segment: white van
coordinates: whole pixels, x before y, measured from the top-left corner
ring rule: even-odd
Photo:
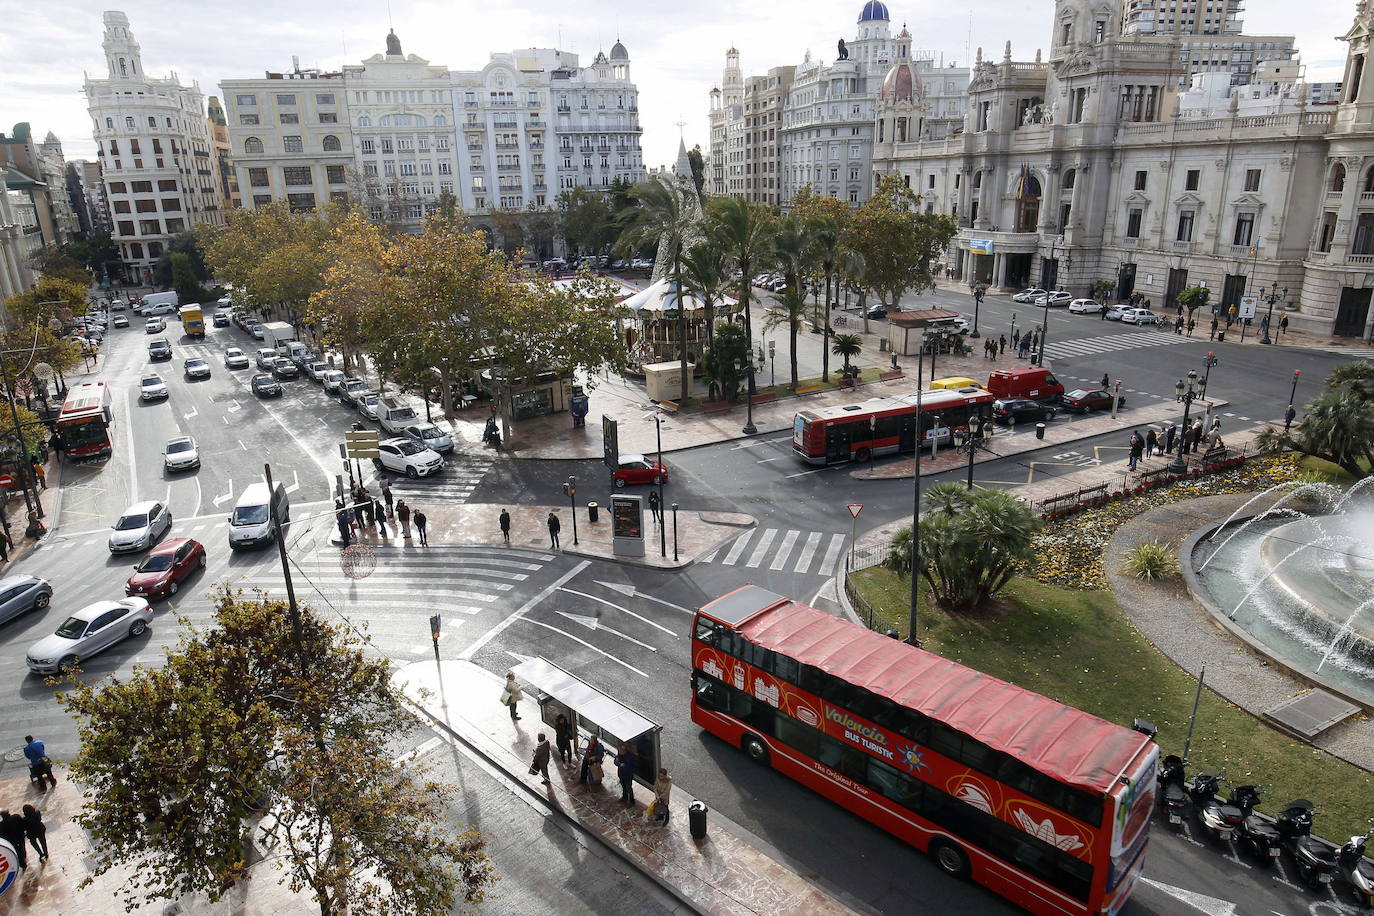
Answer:
[[[413,408],[393,398],[383,397],[377,407],[377,417],[383,428],[390,432],[400,434],[408,426],[414,423],[417,418],[417,413]]]
[[[253,548],[271,543],[277,535],[270,518],[274,511],[281,526],[289,523],[289,501],[284,485],[280,482],[274,483],[270,507],[267,482],[260,481],[248,486],[241,495],[229,520],[229,546],[233,549]]]
[[[142,298],[141,311],[145,316],[156,315],[166,315],[176,311],[180,304],[178,293],[174,290],[147,294]]]

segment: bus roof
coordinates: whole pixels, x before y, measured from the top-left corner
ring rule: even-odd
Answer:
[[[1102,795],[1110,791],[1149,739],[1145,735],[761,588],[746,585],[704,606],[701,612],[735,628],[751,642],[817,668],[939,721],[1064,783]]]
[[[109,396],[106,382],[88,382],[70,386],[60,411],[59,420],[77,418],[100,412],[108,404]]]
[[[908,394],[891,397],[877,397],[853,404],[798,411],[809,418],[825,420],[843,418],[896,409],[909,409],[917,403],[917,391]],[[942,389],[919,392],[922,410],[937,410],[946,407],[972,403],[979,404],[996,400],[987,390],[968,390]]]

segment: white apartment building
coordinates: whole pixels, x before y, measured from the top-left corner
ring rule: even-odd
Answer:
[[[31,241],[36,234],[37,216],[31,196],[20,191],[10,190],[6,182],[7,169],[0,165],[0,302],[31,287],[35,279],[30,265]]]
[[[38,148],[42,177],[49,190],[50,203],[58,239],[64,242],[74,239],[80,228],[79,221],[72,206],[68,189],[66,163],[61,142],[50,130]]]
[[[106,193],[112,213],[114,238],[133,281],[150,283],[152,268],[172,236],[201,224],[222,225],[225,219],[216,179],[203,95],[198,85],[183,86],[175,74],[162,78],[147,76],[139,48],[123,12],[104,12],[104,50],[109,75],[102,79],[86,76],[84,86]]]
[[[590,67],[578,67],[576,55],[565,55],[564,66],[548,72],[549,90],[553,103],[554,132],[559,180],[558,190],[567,190],[578,185],[605,190],[615,178],[632,183],[644,180],[646,176],[640,145],[639,104],[638,93],[630,73],[630,58],[626,47],[617,39],[608,58],[599,51]]]
[[[738,196],[750,201],[773,205],[780,203],[783,150],[780,134],[784,108],[796,71],[796,66],[772,67],[766,74],[741,78],[738,50],[732,47],[727,52],[721,88],[712,88],[710,95],[710,157],[706,177],[710,192],[714,194]]]

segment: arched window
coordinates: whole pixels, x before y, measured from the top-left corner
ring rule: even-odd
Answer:
[[[1022,178],[1018,179],[1016,193],[1018,203],[1017,210],[1017,221],[1016,232],[1036,232],[1042,193],[1042,189],[1039,180],[1033,175],[1028,173]]]
[[[447,124],[446,117],[442,115],[436,115],[434,121],[434,126],[444,126]]]
[[[1069,169],[1065,172],[1062,184],[1062,188],[1066,190],[1070,190],[1074,188],[1076,179],[1076,169]]]
[[[419,115],[413,116],[413,124],[416,126],[427,126],[427,121],[425,117]]]
[[[1343,164],[1338,162],[1334,164],[1331,170],[1328,190],[1332,192],[1340,192],[1344,190],[1346,175],[1346,170]]]
[[[338,137],[332,135],[328,135],[323,138],[323,151],[340,151],[341,145]]]
[[[245,138],[244,145],[244,151],[248,154],[260,154],[264,152],[264,146],[260,138],[253,137]]]
[[[371,127],[371,121],[370,117],[364,116],[360,116],[358,119],[358,127]]]
[[[1374,192],[1374,168],[1370,168],[1366,173],[1364,183],[1362,190],[1367,193]]]
[[[392,126],[393,122],[393,116],[389,115],[384,115],[379,118],[378,125],[381,126]],[[399,120],[405,116],[398,116],[397,120]]]
[[[972,187],[975,190],[981,189],[982,175],[982,171],[974,172]]]

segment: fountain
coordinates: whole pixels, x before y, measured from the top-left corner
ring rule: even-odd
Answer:
[[[1345,491],[1323,484],[1278,485],[1264,492],[1268,494],[1287,487],[1291,490],[1262,512],[1243,519],[1243,510],[1259,501],[1254,497],[1225,521],[1195,534],[1186,547],[1187,577],[1195,597],[1253,647],[1308,680],[1374,709],[1374,504],[1371,478],[1365,478]],[[1326,508],[1309,515],[1282,504],[1304,492],[1322,494]]]

